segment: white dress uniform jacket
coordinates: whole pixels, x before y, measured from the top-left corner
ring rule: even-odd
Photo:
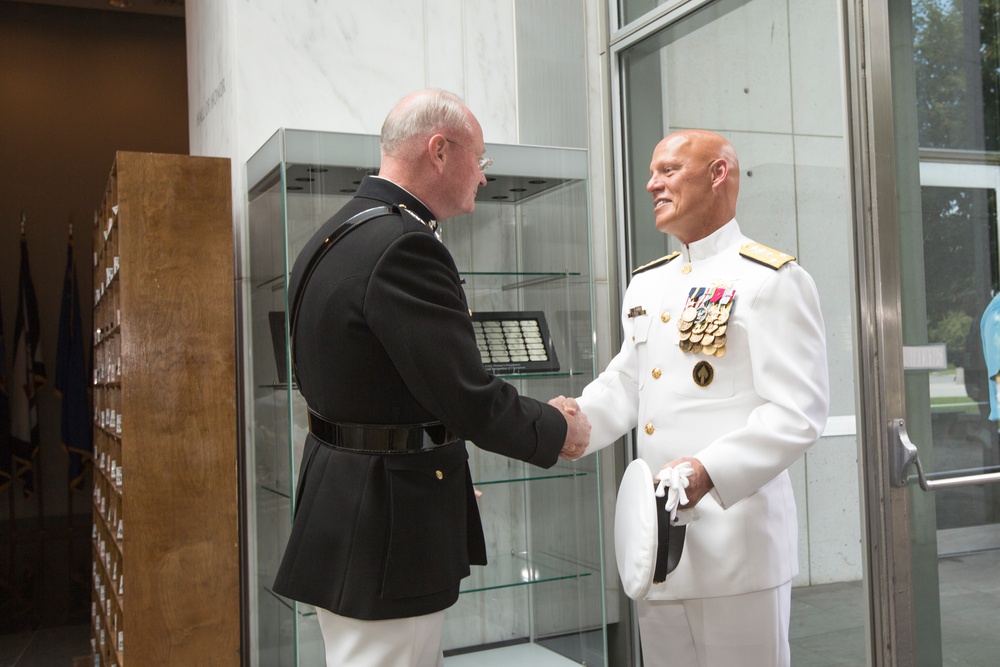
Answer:
[[[638,452],[655,474],[667,463],[682,456],[697,457],[712,478],[715,488],[697,504],[701,518],[688,525],[682,561],[663,583],[652,587],[647,599],[686,599],[736,595],[771,588],[789,581],[798,573],[796,508],[787,468],[819,438],[828,416],[828,374],[824,328],[817,291],[810,275],[793,261],[760,263],[777,254],[759,246],[752,252],[735,219],[711,235],[686,247],[679,255],[659,260],[636,272],[625,294],[622,315],[625,343],[604,372],[585,388],[578,402],[593,426],[587,454],[610,444],[637,426]],[[682,350],[682,334],[678,327],[692,288],[735,290],[725,326],[723,356]]]

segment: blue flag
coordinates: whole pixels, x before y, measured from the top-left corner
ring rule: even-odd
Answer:
[[[90,342],[83,339],[81,314],[74,258],[74,245],[71,234],[68,244],[67,257],[61,303],[57,349],[55,388],[61,399],[61,440],[69,456],[69,489],[82,489],[86,478],[87,464],[92,460],[93,448],[93,437],[88,386],[88,376],[83,345]]]
[[[34,461],[40,441],[37,415],[36,392],[46,379],[45,368],[42,360],[37,302],[31,278],[26,239],[22,234],[20,245],[21,252],[18,302],[15,330],[15,346],[11,385],[11,423],[13,475],[22,480],[24,496],[29,497],[34,493]]]

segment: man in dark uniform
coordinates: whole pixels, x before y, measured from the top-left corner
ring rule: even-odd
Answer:
[[[308,242],[294,265],[289,284],[293,358],[298,384],[310,411],[310,427],[297,484],[296,511],[289,541],[274,584],[275,592],[317,607],[329,665],[440,666],[444,610],[456,602],[461,579],[470,573],[470,564],[486,565],[485,542],[467,461],[466,438],[483,448],[546,468],[581,454],[589,438],[589,423],[573,402],[558,408],[518,395],[512,386],[484,370],[459,274],[451,255],[435,235],[436,221],[471,212],[488,166],[480,124],[459,98],[438,89],[409,94],[391,111],[382,128],[380,176],[364,178],[354,198]]]

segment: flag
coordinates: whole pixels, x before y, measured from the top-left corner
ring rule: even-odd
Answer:
[[[30,497],[34,490],[33,460],[39,445],[39,433],[36,402],[36,390],[46,379],[44,364],[42,360],[37,302],[31,278],[26,239],[22,233],[20,244],[21,255],[17,310],[14,341],[15,345],[11,379],[11,431],[13,450],[13,475],[23,481],[24,496]]]
[[[0,313],[0,489],[5,489],[12,479],[12,446],[8,382],[3,331],[2,311]]]
[[[57,347],[55,390],[61,398],[61,441],[69,456],[69,489],[83,489],[87,463],[91,461],[93,449],[93,437],[88,394],[88,377],[84,349],[81,314],[75,268],[72,232],[68,242],[66,267],[62,294]]]

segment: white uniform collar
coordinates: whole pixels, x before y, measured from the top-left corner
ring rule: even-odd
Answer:
[[[734,218],[708,236],[683,247],[682,255],[687,262],[707,259],[716,255],[735,244],[743,242],[743,235],[737,222]]]

